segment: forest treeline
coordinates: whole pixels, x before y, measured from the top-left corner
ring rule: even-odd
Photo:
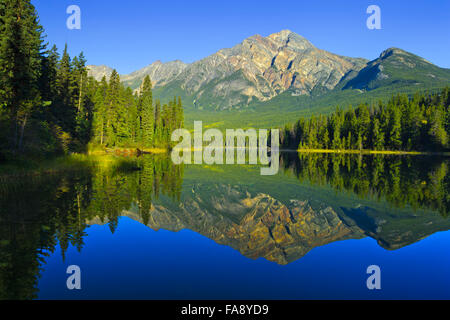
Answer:
[[[346,112],[339,106],[335,112],[328,116],[323,115],[313,116],[309,119],[301,119],[293,125],[285,127],[280,134],[282,147],[292,149],[372,150],[419,151],[445,151],[450,149],[450,111],[449,107],[450,101],[449,88],[445,87],[441,92],[429,94],[423,93],[416,93],[412,98],[405,95],[398,95],[393,97],[386,103],[379,102],[377,106],[364,104],[360,104],[355,108],[350,107]]]
[[[184,118],[182,102],[180,97],[176,97],[167,104],[161,105],[159,100],[153,101],[151,80],[149,76],[145,77],[138,93],[133,93],[132,89],[121,84],[119,74],[114,69],[108,83],[105,76],[98,84],[93,97],[94,107],[92,126],[92,142],[100,145],[115,146],[131,146],[144,148],[158,146],[168,147],[171,143],[170,137],[173,130],[184,127]]]
[[[112,147],[116,146],[139,147],[143,148],[157,146],[165,147],[169,144],[171,130],[183,126],[183,111],[181,99],[177,98],[163,105],[158,101],[153,101],[151,79],[146,76],[139,90],[135,92],[121,84],[119,75],[115,70],[109,79],[103,78],[100,82],[89,76],[83,52],[76,57],[70,58],[66,45],[61,57],[55,45],[50,50],[44,40],[44,30],[40,24],[34,7],[29,0],[0,1],[0,159],[11,159],[21,156],[38,155],[45,156],[70,152],[81,152],[86,150],[89,143]]]

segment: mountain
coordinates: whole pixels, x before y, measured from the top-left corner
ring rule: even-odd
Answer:
[[[167,85],[158,92],[160,96],[169,97],[181,89],[186,97],[199,109],[234,109],[246,106],[253,101],[267,101],[273,98],[289,89],[294,90],[293,95],[309,95],[315,92],[322,92],[332,90],[347,74],[360,70],[366,66],[367,60],[359,58],[351,58],[337,55],[317,48],[303,37],[288,30],[284,30],[266,37],[256,35],[246,39],[241,43],[229,49],[223,49],[212,55],[191,64]]]
[[[178,76],[178,75],[189,65],[179,60],[163,63],[159,60],[141,69],[126,75],[121,75],[121,80],[124,85],[132,88],[133,89],[138,89],[146,75],[149,75],[152,81],[154,87],[165,85]],[[103,65],[99,66],[91,65],[87,65],[88,75],[93,77],[99,82],[105,75],[108,80],[113,70],[113,68]]]
[[[175,60],[170,62],[164,63],[157,61],[144,68],[134,72],[128,75],[121,76],[121,79],[124,84],[136,90],[141,84],[146,75],[149,75],[152,81],[154,87],[160,86],[164,86],[176,77],[189,65],[179,60]]]
[[[342,89],[353,89],[372,90],[383,86],[414,85],[418,86],[425,85],[445,83],[449,83],[450,79],[450,73],[448,69],[443,69],[436,66],[422,58],[413,54],[397,48],[390,48],[382,52],[378,59],[368,62],[367,66],[360,71],[357,76],[347,82]]]
[[[113,68],[111,68],[105,65],[96,66],[94,65],[87,65],[88,75],[93,77],[94,78],[98,81],[99,81],[105,76],[108,80],[113,70]]]
[[[394,94],[401,93],[412,94],[418,91],[429,90],[437,90],[450,84],[450,69],[441,68],[416,55],[397,48],[386,49],[376,60],[370,61],[365,59],[341,56],[317,48],[305,38],[289,30],[284,30],[265,37],[258,35],[251,36],[232,48],[223,49],[201,60],[188,64],[178,61],[164,63],[157,61],[142,69],[121,77],[124,84],[134,89],[138,89],[144,77],[149,74],[153,83],[155,97],[164,103],[176,96],[181,96],[185,107],[185,122],[188,127],[196,120],[201,120],[208,126],[221,128],[244,127],[264,127],[281,126],[294,121],[301,117],[308,117],[314,114],[326,114],[332,112],[338,105],[345,107],[362,103],[373,103],[388,99]],[[104,66],[89,66],[91,75],[97,78],[109,73],[112,69]]]
[[[212,55],[191,64],[187,64],[178,60],[166,63],[158,61],[144,68],[127,75],[122,75],[121,79],[125,85],[137,89],[146,75],[150,75],[155,88],[167,86],[165,90],[169,96],[172,91],[182,90],[186,96],[191,96],[196,106],[210,107],[209,103],[218,104],[219,109],[226,109],[246,105],[252,100],[267,101],[290,88],[295,90],[295,94],[302,95],[324,90],[331,90],[349,73],[362,69],[368,63],[365,59],[340,56],[317,48],[302,36],[288,30],[283,31],[264,37],[257,35],[247,38],[241,43],[231,48],[221,50]],[[111,68],[103,66],[89,66],[90,74],[98,79],[109,72]]]

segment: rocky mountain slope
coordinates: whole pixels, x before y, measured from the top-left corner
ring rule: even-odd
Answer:
[[[124,85],[132,88],[133,89],[138,89],[146,75],[149,75],[152,81],[153,87],[160,87],[165,85],[177,77],[177,76],[189,65],[179,60],[177,60],[164,63],[159,60],[141,69],[126,75],[120,75],[121,80]],[[105,75],[108,80],[113,70],[113,69],[104,65],[99,66],[91,65],[87,65],[88,75],[93,77],[99,82]]]
[[[163,86],[177,77],[177,76],[189,65],[179,60],[175,60],[170,62],[164,63],[157,61],[148,66],[144,68],[134,72],[128,75],[121,76],[121,79],[124,84],[136,90],[141,84],[146,75],[149,75],[152,81],[153,86],[157,87],[159,86]]]
[[[166,101],[174,96],[181,96],[188,111],[241,109],[248,110],[247,106],[276,105],[278,110],[298,105],[298,110],[304,107],[297,97],[323,98],[329,95],[333,97],[327,100],[333,103],[332,110],[337,103],[344,102],[350,90],[368,92],[381,88],[384,92],[378,92],[376,96],[389,95],[399,88],[410,88],[402,92],[413,92],[418,90],[444,86],[450,84],[450,70],[437,67],[420,57],[397,48],[391,48],[383,52],[380,57],[370,62],[366,59],[341,56],[317,48],[305,38],[289,30],[284,30],[265,37],[257,35],[248,38],[231,48],[223,49],[201,60],[188,64],[178,61],[164,63],[157,61],[142,69],[120,77],[126,86],[137,89],[146,75],[150,75],[155,89],[154,95],[162,100]],[[91,75],[98,79],[112,70],[104,66],[89,66]],[[315,103],[311,100],[308,104]]]
[[[300,95],[310,94],[314,91],[332,90],[348,72],[362,69],[366,64],[366,60],[339,56],[316,48],[306,39],[288,30],[284,30],[266,37],[258,35],[250,37],[234,47],[229,49],[223,49],[212,55],[189,65],[173,82],[183,90],[187,95],[192,97],[195,105],[207,108],[214,104],[213,109],[225,109],[234,108],[249,104],[252,100],[267,101],[290,88],[295,90],[295,94]]]
[[[355,89],[372,90],[384,86],[413,85],[422,85],[431,84],[450,83],[450,71],[436,66],[424,59],[413,54],[397,48],[389,48],[381,53],[378,58],[368,63],[367,66],[360,71],[357,76],[350,80],[345,84],[344,89]]]
[[[105,65],[96,66],[94,65],[87,65],[88,75],[93,77],[98,81],[99,81],[105,76],[108,80],[113,70],[113,68],[111,68]]]
[[[142,69],[128,75],[120,76],[123,82],[134,89],[138,88],[145,75],[150,75],[153,82],[154,87],[162,87],[169,84],[168,92],[174,87],[183,90],[186,95],[191,96],[197,105],[203,104],[213,98],[218,104],[220,108],[229,108],[247,104],[254,99],[265,102],[290,88],[296,89],[295,94],[301,95],[306,94],[319,90],[332,90],[349,72],[361,70],[366,64],[368,60],[340,56],[317,48],[301,36],[288,30],[284,30],[266,37],[256,35],[246,39],[241,43],[231,48],[223,49],[212,55],[191,64],[186,64],[180,61],[176,61],[165,63],[158,61]],[[104,67],[89,66],[90,74],[98,79],[107,74]]]

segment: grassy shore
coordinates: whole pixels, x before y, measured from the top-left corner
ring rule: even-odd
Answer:
[[[342,149],[338,150],[330,149],[298,149],[297,152],[300,153],[331,153],[354,154],[370,154],[393,155],[431,155],[450,156],[450,152],[430,152],[408,151],[403,151],[369,150],[350,150]]]
[[[13,161],[9,161],[0,165],[0,176],[4,178],[7,177],[17,177],[29,175],[51,174],[54,173],[67,170],[80,170],[92,166],[95,162],[94,158],[81,154],[74,154],[70,155],[46,159],[28,159],[30,158],[23,159],[17,159]]]
[[[163,154],[168,152],[168,149],[162,148],[128,148],[124,147],[122,148],[118,147],[116,148],[102,148],[90,149],[88,152],[89,155],[105,155],[109,154],[124,155],[130,155],[128,156],[137,155],[140,153],[151,154]]]
[[[73,154],[50,159],[33,159],[19,160],[12,162],[8,162],[0,165],[0,181],[4,180],[13,179],[29,176],[35,176],[61,173],[66,172],[73,172],[85,170],[99,169],[106,170],[122,170],[126,171],[139,169],[136,158],[134,157],[128,157],[116,156],[113,154]]]

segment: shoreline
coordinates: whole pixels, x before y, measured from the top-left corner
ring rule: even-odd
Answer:
[[[98,149],[90,151],[87,152],[87,155],[109,155],[113,154],[123,156],[123,155],[127,156],[146,154],[160,154],[167,153],[169,149],[153,147],[155,148],[139,148],[135,147],[133,148],[129,148],[123,147],[125,148],[112,148]]]
[[[297,149],[296,152],[299,153],[333,153],[352,154],[373,155],[377,154],[386,155],[419,155],[446,156],[450,156],[450,152],[435,152],[405,151],[401,151],[379,150],[351,150],[341,149],[337,150],[331,149]]]

